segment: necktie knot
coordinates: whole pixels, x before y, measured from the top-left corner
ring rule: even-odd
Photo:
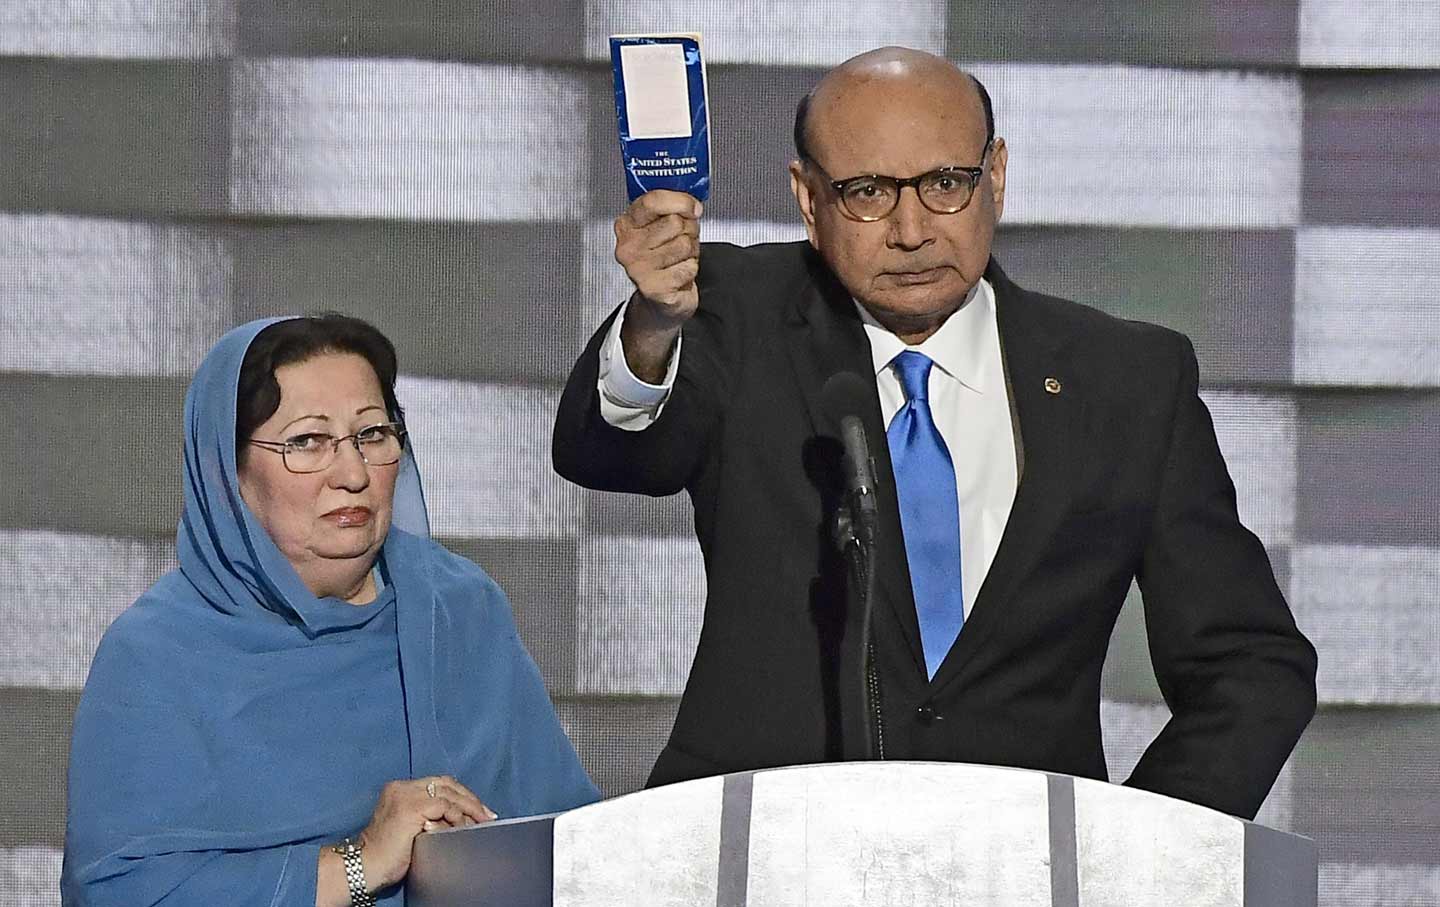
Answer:
[[[923,354],[913,350],[906,350],[897,355],[892,361],[897,376],[904,392],[907,402],[926,401],[928,397],[928,378],[934,361]]]

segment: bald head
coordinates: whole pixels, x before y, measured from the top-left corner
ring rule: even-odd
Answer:
[[[813,136],[816,124],[823,124],[828,108],[853,96],[858,89],[866,87],[905,92],[921,88],[951,96],[953,104],[975,116],[977,124],[983,124],[985,143],[994,137],[993,109],[990,96],[980,81],[942,58],[924,52],[902,47],[884,47],[862,53],[844,62],[826,74],[798,103],[794,123],[794,142],[797,155],[801,160],[810,160],[814,151]]]

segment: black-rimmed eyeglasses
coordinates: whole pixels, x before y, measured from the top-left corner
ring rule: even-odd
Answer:
[[[917,176],[902,178],[876,174],[869,174],[836,180],[815,160],[807,160],[825,177],[837,196],[842,213],[855,221],[872,222],[886,218],[898,205],[902,190],[907,186],[915,189],[918,199],[927,210],[941,215],[957,213],[967,207],[981,178],[993,144],[986,144],[979,166],[951,166],[939,168]]]
[[[300,474],[319,472],[329,467],[337,457],[340,445],[345,442],[352,443],[364,463],[369,466],[385,466],[397,463],[402,454],[406,430],[400,423],[381,423],[364,428],[353,434],[338,438],[328,433],[312,432],[295,435],[281,442],[249,438],[248,443],[269,451],[281,454],[284,465],[290,472]]]

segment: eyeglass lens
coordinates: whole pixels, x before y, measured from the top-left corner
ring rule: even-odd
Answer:
[[[393,425],[378,425],[364,429],[354,435],[338,439],[326,433],[306,433],[285,441],[284,458],[286,467],[296,473],[316,472],[328,467],[338,455],[338,448],[341,443],[353,443],[366,465],[379,466],[393,464],[399,460],[404,445],[399,432]]]
[[[846,183],[840,197],[842,204],[852,216],[867,220],[875,220],[887,216],[898,204],[901,188],[900,182],[890,177],[877,176],[858,179]],[[921,203],[932,212],[942,214],[957,213],[968,204],[975,185],[967,173],[936,171],[920,177],[917,190]]]

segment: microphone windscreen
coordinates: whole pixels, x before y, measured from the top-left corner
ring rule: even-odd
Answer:
[[[835,425],[840,425],[846,416],[860,416],[866,409],[869,404],[869,398],[873,390],[873,380],[869,381],[854,372],[843,371],[836,373],[826,380],[821,393],[822,406]]]
[[[868,441],[861,413],[871,404],[870,399],[874,392],[873,385],[857,374],[847,371],[833,374],[822,387],[822,405],[827,414],[839,429],[844,454],[843,463],[845,484],[852,492],[873,488],[874,479]]]

